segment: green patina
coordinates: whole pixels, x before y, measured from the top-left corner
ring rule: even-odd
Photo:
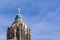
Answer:
[[[15,18],[15,21],[21,21],[22,19],[22,17],[20,13],[20,9],[18,7],[18,13]]]

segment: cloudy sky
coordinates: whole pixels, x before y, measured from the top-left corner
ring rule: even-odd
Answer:
[[[0,40],[6,40],[6,33],[7,27],[8,27],[12,24],[17,13],[18,12],[17,9],[19,6],[21,9],[21,14],[23,17],[23,19],[31,30],[31,39],[34,40],[60,40],[60,0],[0,0]]]

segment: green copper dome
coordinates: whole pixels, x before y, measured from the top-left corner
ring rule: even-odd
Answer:
[[[18,8],[18,13],[15,18],[15,21],[21,21],[22,19],[22,17],[20,13],[20,8]]]

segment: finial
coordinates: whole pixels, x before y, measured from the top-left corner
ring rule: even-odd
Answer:
[[[18,8],[18,13],[15,18],[15,21],[19,21],[22,20],[22,17],[20,13],[20,8]]]
[[[20,14],[20,8],[18,8],[18,14]]]

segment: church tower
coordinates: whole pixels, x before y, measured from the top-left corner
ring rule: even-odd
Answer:
[[[24,22],[20,13],[20,8],[18,8],[18,14],[16,15],[15,20],[11,25],[11,26],[7,28],[7,40],[31,40],[30,30],[27,26],[25,22]]]

